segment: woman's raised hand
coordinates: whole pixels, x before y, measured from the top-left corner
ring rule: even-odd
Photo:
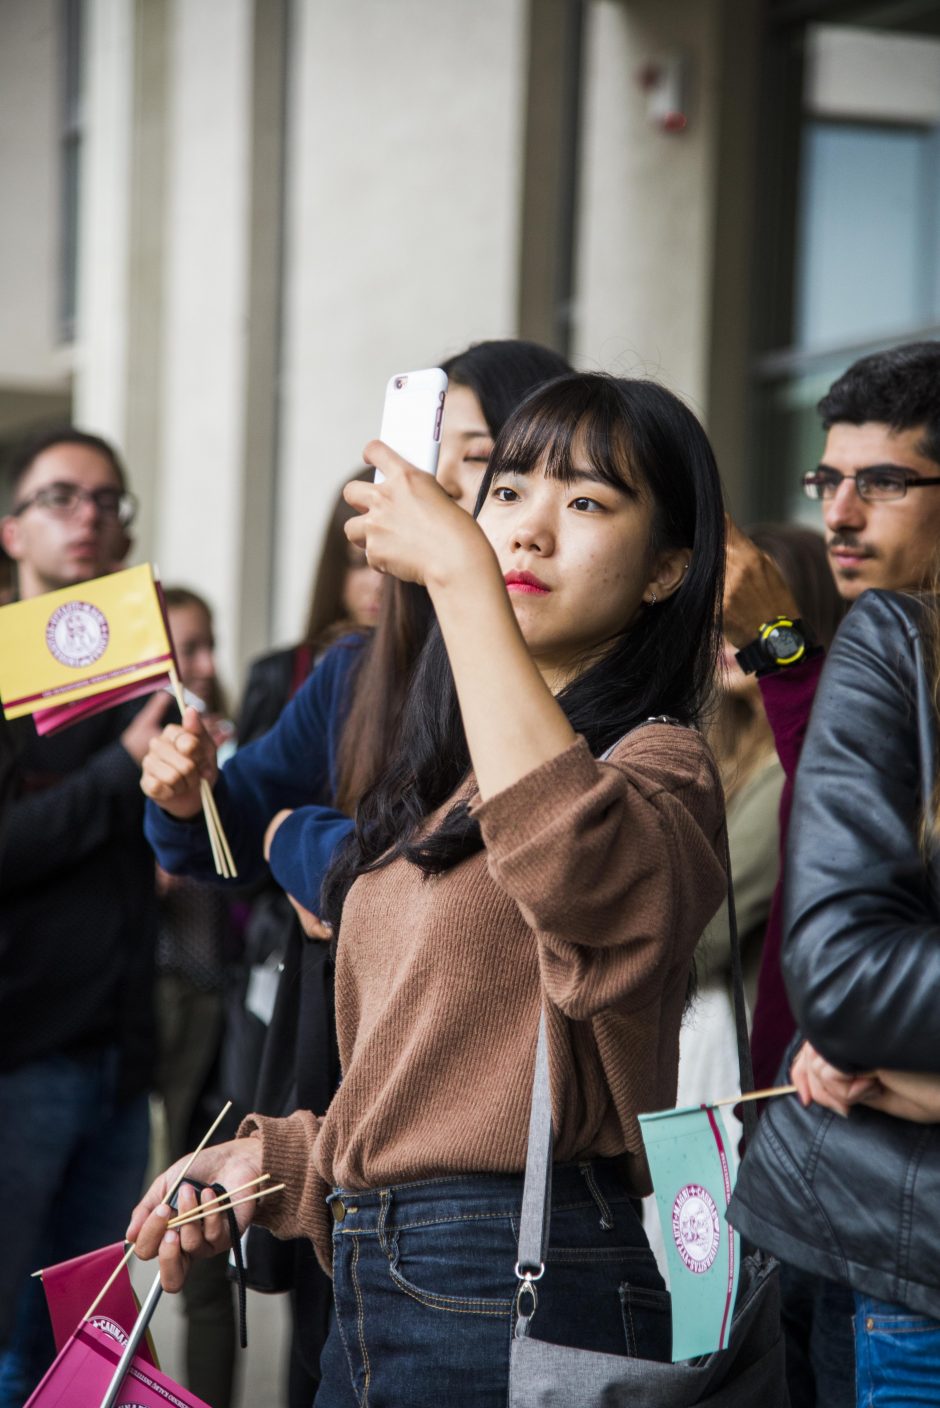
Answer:
[[[169,724],[152,739],[142,763],[141,786],[145,794],[171,815],[181,819],[193,818],[201,809],[200,785],[203,778],[213,786],[218,775],[215,745],[198,712],[189,706],[184,712],[182,725]]]
[[[348,539],[364,549],[370,565],[381,571],[429,587],[447,584],[464,571],[473,571],[475,564],[493,555],[489,544],[473,519],[450,498],[431,475],[411,465],[377,439],[366,445],[364,459],[379,469],[386,478],[376,485],[354,480],[343,490],[346,501],[361,512],[344,526]]]
[[[167,1222],[175,1216],[196,1208],[199,1204],[195,1189],[185,1182],[180,1186],[175,1213],[164,1200],[188,1161],[185,1157],[157,1177],[132,1214],[126,1233],[127,1240],[135,1243],[136,1257],[147,1261],[158,1255],[162,1286],[166,1291],[176,1292],[183,1286],[191,1260],[209,1257],[228,1250],[230,1244],[228,1216],[220,1212],[176,1229],[167,1230]],[[187,1177],[209,1184],[218,1183],[228,1189],[239,1189],[262,1174],[259,1139],[241,1138],[207,1148],[197,1156],[187,1171]],[[254,1199],[240,1203],[233,1211],[241,1234],[252,1220],[256,1205]],[[203,1192],[201,1200],[207,1202],[217,1196],[210,1188]]]

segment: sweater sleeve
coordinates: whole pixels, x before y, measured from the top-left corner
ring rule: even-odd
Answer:
[[[828,1060],[845,1069],[889,1068],[940,1072],[940,1049],[936,1037],[936,995],[940,988],[940,921],[919,842],[922,805],[917,720],[915,659],[902,599],[874,591],[863,596],[840,626],[821,682],[797,778],[787,860],[783,971],[799,1027]]]
[[[792,804],[794,781],[816,692],[824,665],[824,656],[816,655],[797,666],[761,677],[759,686],[777,751],[785,776],[779,807],[780,864],[777,882],[773,892],[761,956],[753,1018],[751,1048],[754,1076],[757,1089],[774,1085],[786,1049],[796,1029],[784,984],[781,967],[783,889],[785,878],[785,856]]]
[[[807,729],[813,703],[825,661],[825,655],[819,653],[793,667],[763,676],[758,681],[767,717],[773,733],[776,750],[790,787],[795,775]]]
[[[238,751],[223,769],[215,788],[216,804],[239,871],[237,882],[222,882],[241,886],[260,878],[267,872],[262,849],[265,830],[272,817],[281,809],[295,809],[328,800],[331,795],[336,749],[345,712],[348,683],[361,652],[357,641],[343,641],[334,646],[288,704],[272,730]],[[145,822],[146,833],[161,866],[170,873],[187,875],[200,880],[218,882],[202,817],[180,822],[149,802]],[[296,878],[293,867],[284,867],[292,880]]]
[[[285,1183],[284,1190],[259,1203],[255,1221],[281,1240],[304,1237],[312,1241],[324,1271],[331,1276],[331,1219],[326,1200],[331,1190],[319,1174],[313,1156],[320,1123],[319,1117],[300,1109],[285,1119],[253,1114],[247,1116],[238,1129],[238,1137],[254,1137],[260,1141],[262,1169],[271,1175],[271,1183]]]
[[[353,822],[346,814],[327,807],[313,805],[296,809],[278,829],[271,847],[270,860],[271,873],[279,886],[314,914],[320,914],[322,883],[333,857],[354,828]]]
[[[688,963],[701,933],[725,895],[725,873],[721,857],[722,799],[716,768],[700,735],[671,725],[648,725],[626,736],[607,763],[593,758],[583,738],[499,794],[471,808],[479,818],[494,881],[517,903],[539,944],[542,979],[549,999],[573,1020],[584,1020],[613,1005],[623,1012],[639,1009],[658,996],[668,972]]]

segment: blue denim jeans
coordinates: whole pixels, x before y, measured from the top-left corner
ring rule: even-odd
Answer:
[[[0,1127],[4,1141],[0,1175],[0,1408],[20,1408],[54,1357],[54,1345],[40,1280],[30,1278],[31,1271],[120,1240],[142,1188],[149,1143],[149,1108],[145,1094],[119,1104],[116,1098],[119,1053],[112,1049],[79,1058],[54,1056],[0,1076]]]
[[[523,1180],[517,1176],[467,1175],[361,1192],[336,1190],[329,1201],[335,1218],[333,1246],[335,1315],[323,1354],[316,1408],[462,1408],[505,1408],[518,1281],[514,1271]],[[550,1246],[530,1332],[538,1339],[617,1354],[664,1360],[671,1355],[670,1303],[635,1207],[608,1160],[579,1165],[558,1165],[554,1168]]]
[[[850,1287],[787,1264],[780,1265],[782,1325],[785,1339],[787,1385],[792,1408],[855,1408],[853,1325],[854,1299]]]
[[[858,1408],[906,1408],[910,1405],[940,1405],[940,1321],[916,1313],[901,1305],[882,1301],[856,1294],[855,1335]]]

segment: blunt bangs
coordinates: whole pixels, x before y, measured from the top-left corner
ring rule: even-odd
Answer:
[[[642,491],[629,475],[632,461],[622,406],[613,380],[606,376],[578,373],[554,380],[530,394],[513,413],[497,439],[479,493],[475,513],[479,513],[494,479],[503,474],[529,475],[544,459],[546,477],[566,483],[574,481],[585,467],[605,483],[633,498]]]

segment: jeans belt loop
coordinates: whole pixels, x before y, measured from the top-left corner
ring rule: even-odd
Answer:
[[[391,1204],[392,1195],[390,1188],[380,1189],[380,1200],[381,1204],[379,1216],[377,1222],[377,1232],[379,1243],[386,1256],[390,1256],[391,1252],[386,1234],[386,1223]]]

